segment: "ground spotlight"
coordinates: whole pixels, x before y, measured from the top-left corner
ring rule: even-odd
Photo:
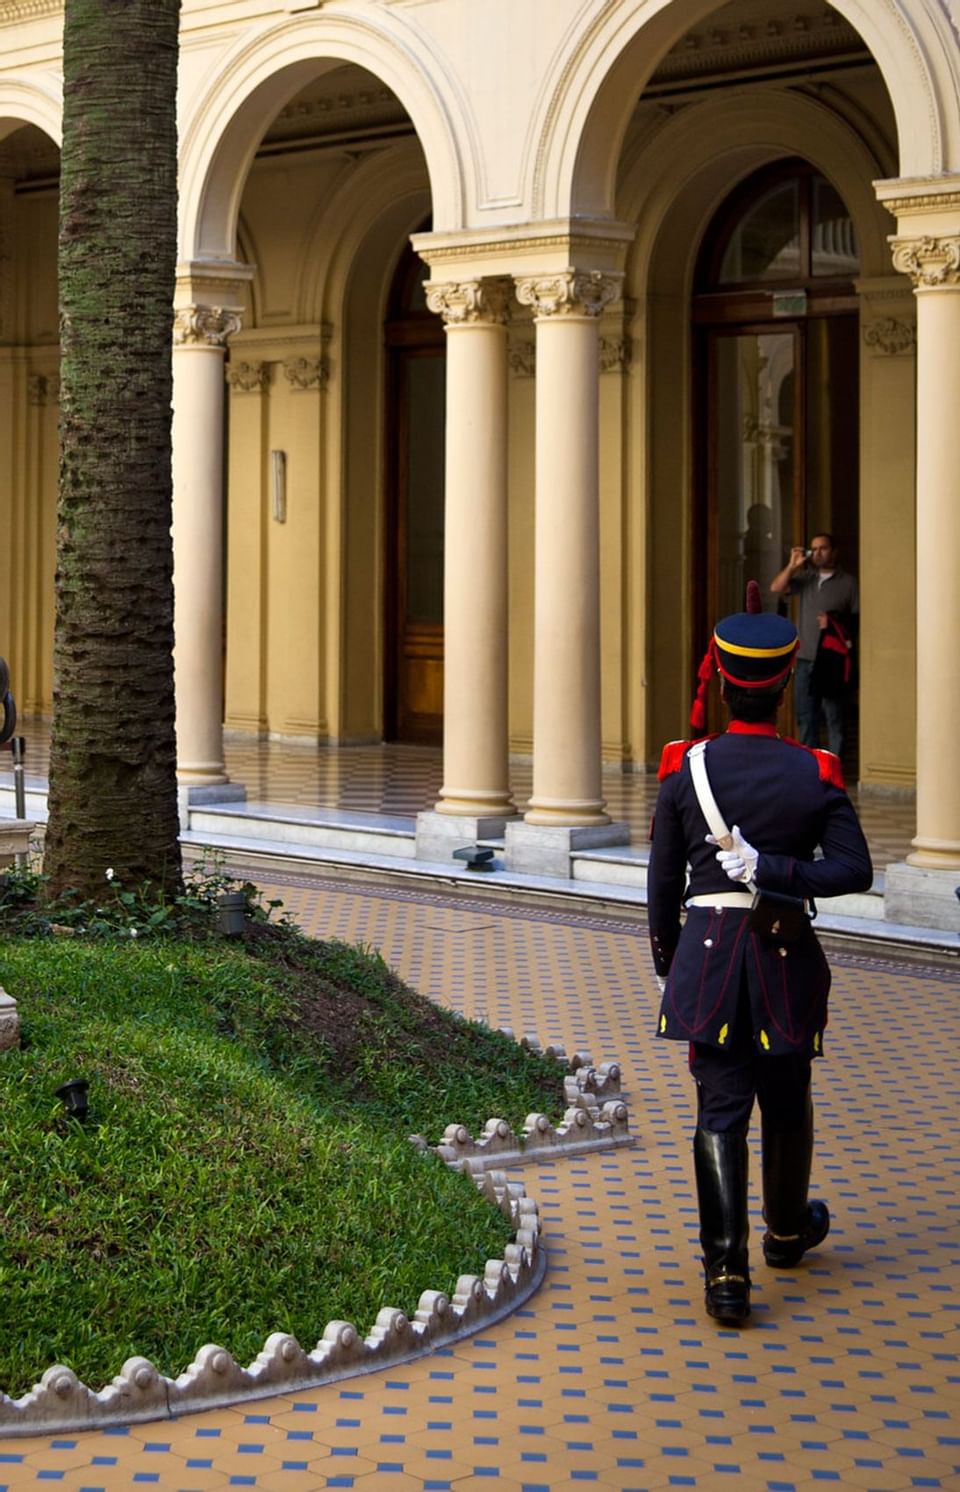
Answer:
[[[88,1099],[89,1080],[82,1078],[76,1078],[65,1083],[55,1090],[55,1095],[62,1101],[65,1111],[66,1117],[74,1119],[81,1123],[85,1121],[89,1114]]]

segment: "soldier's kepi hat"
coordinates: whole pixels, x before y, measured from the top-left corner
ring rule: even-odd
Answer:
[[[691,712],[691,726],[696,731],[704,731],[706,722],[706,694],[710,679],[716,670],[730,683],[742,688],[774,691],[786,683],[793,668],[799,643],[797,629],[791,621],[777,614],[762,612],[759,588],[752,580],[747,587],[747,610],[722,618],[715,626],[713,636],[698,672],[699,687]]]

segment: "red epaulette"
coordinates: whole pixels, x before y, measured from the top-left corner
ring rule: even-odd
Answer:
[[[827,750],[816,748],[811,751],[817,760],[820,779],[842,790],[846,790],[841,761],[835,754]]]
[[[840,759],[833,753],[825,749],[808,747],[792,738],[782,737],[787,743],[809,752],[816,759],[820,779],[840,789],[845,791],[845,783]]]
[[[668,742],[663,748],[658,773],[658,778],[661,782],[668,776],[680,770],[687,753],[698,739],[713,739],[712,735],[705,738],[701,737],[685,740]]]

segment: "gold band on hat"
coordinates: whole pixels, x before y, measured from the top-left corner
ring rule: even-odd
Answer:
[[[726,641],[715,631],[714,636],[717,646],[727,652],[740,656],[764,659],[772,659],[785,656],[793,651],[797,647],[798,638],[794,637],[787,645],[774,648],[753,648],[735,644]]]

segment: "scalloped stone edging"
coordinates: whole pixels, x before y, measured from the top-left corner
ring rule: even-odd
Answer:
[[[617,1062],[594,1066],[588,1053],[575,1053],[569,1057],[561,1046],[542,1047],[535,1037],[523,1036],[519,1042],[524,1048],[554,1058],[569,1068],[563,1084],[567,1108],[562,1122],[555,1128],[544,1114],[529,1114],[519,1135],[502,1118],[489,1118],[481,1135],[474,1138],[465,1126],[454,1123],[447,1126],[439,1144],[431,1147],[423,1135],[410,1135],[411,1142],[421,1151],[433,1151],[451,1167],[479,1175],[489,1166],[508,1167],[569,1156],[632,1143],[627,1105],[619,1098],[621,1071]],[[515,1040],[513,1029],[500,1027],[501,1033]],[[597,1101],[606,1098],[602,1106]]]
[[[492,1325],[522,1305],[538,1289],[546,1270],[546,1255],[541,1243],[538,1207],[520,1185],[493,1171],[473,1179],[482,1194],[509,1217],[515,1228],[515,1240],[505,1248],[505,1258],[487,1261],[483,1276],[462,1275],[451,1297],[436,1289],[423,1291],[413,1319],[394,1307],[382,1307],[369,1336],[362,1339],[353,1324],[339,1320],[328,1323],[315,1349],[307,1353],[293,1336],[278,1331],[268,1336],[261,1352],[248,1368],[241,1367],[227,1350],[211,1343],[202,1347],[187,1370],[175,1379],[166,1378],[147,1358],[134,1356],[125,1362],[119,1374],[98,1393],[88,1388],[69,1367],[54,1364],[28,1393],[16,1401],[0,1393],[0,1435],[13,1437],[71,1430],[98,1429],[178,1416],[271,1396],[307,1390],[405,1362]]]
[[[555,1128],[544,1114],[533,1114],[527,1116],[522,1134],[517,1135],[504,1119],[488,1119],[481,1137],[473,1138],[464,1125],[449,1124],[439,1145],[429,1148],[419,1135],[410,1138],[420,1149],[431,1149],[451,1167],[473,1174],[482,1174],[488,1166],[507,1167],[565,1157],[632,1143],[626,1105],[620,1101],[611,1101],[599,1108],[583,1106],[569,1107],[560,1125]]]

